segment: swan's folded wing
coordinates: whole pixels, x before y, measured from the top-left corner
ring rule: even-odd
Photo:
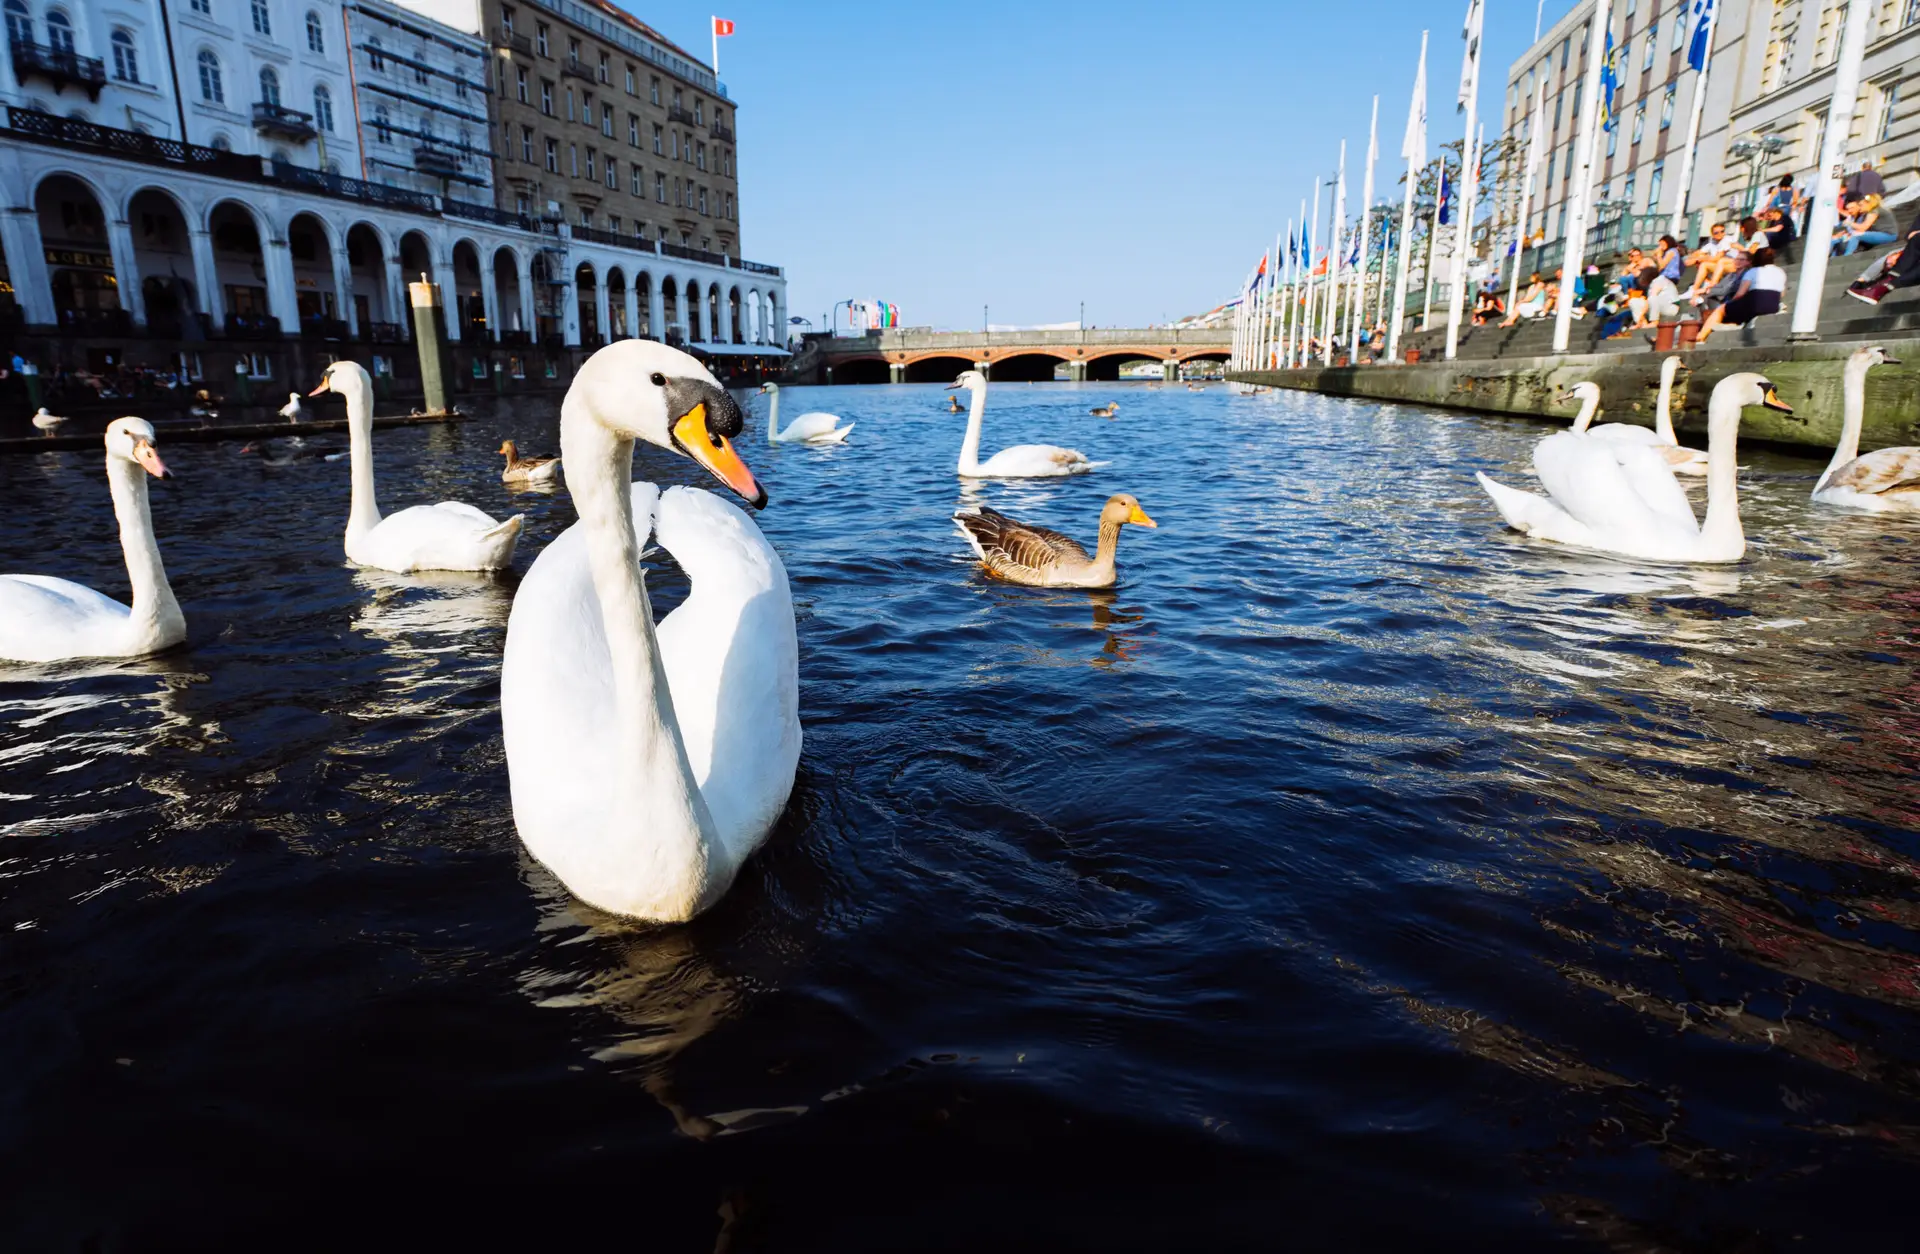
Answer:
[[[1653,429],[1626,423],[1606,423],[1590,427],[1586,433],[1589,437],[1635,444],[1657,444],[1664,443]]]
[[[1697,539],[1698,529],[1684,495],[1661,456],[1649,446],[1593,439],[1573,432],[1560,432],[1541,441],[1535,448],[1534,465],[1548,494],[1567,513],[1594,534],[1595,541],[1619,552],[1645,552]],[[1652,471],[1666,478],[1661,484]]]
[[[1622,443],[1614,446],[1615,458],[1636,494],[1654,515],[1691,533],[1698,532],[1698,523],[1684,489],[1676,478],[1664,444]]]
[[[443,501],[426,508],[447,512],[469,520],[484,529],[491,529],[499,523],[478,508],[464,502],[452,501]],[[402,513],[412,512],[409,510]]]
[[[1839,469],[1822,485],[1824,489],[1841,488],[1863,494],[1879,494],[1920,490],[1920,448],[1912,447],[1887,448],[1859,456]]]
[[[71,657],[100,656],[117,652],[131,615],[128,607],[88,587],[56,577],[33,575],[0,575],[0,658],[18,661],[48,661]]]
[[[816,411],[802,414],[794,418],[784,434],[784,439],[797,440],[805,440],[819,437],[832,433],[840,422],[839,416],[833,414]]]

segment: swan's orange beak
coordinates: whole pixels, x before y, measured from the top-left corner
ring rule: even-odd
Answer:
[[[322,382],[308,393],[309,396],[317,396],[328,392],[330,389],[329,381],[323,378]]]
[[[1763,399],[1763,405],[1768,408],[1789,414],[1793,412],[1790,406],[1780,399],[1776,391],[1772,386],[1768,386]]]
[[[1131,524],[1151,528],[1157,528],[1157,523],[1150,517],[1136,504],[1130,508],[1130,512],[1126,521]]]
[[[680,447],[717,478],[744,499],[757,508],[766,505],[767,495],[726,438],[711,431],[708,426],[706,404],[699,403],[673,425],[673,434]]]
[[[140,441],[135,444],[134,452],[135,460],[153,477],[161,479],[171,478],[171,474],[151,443]]]

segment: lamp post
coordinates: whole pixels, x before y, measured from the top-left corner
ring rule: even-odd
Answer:
[[[1764,180],[1764,171],[1771,159],[1787,147],[1788,141],[1785,136],[1777,134],[1762,134],[1755,132],[1752,136],[1733,141],[1728,147],[1728,153],[1748,166],[1748,178],[1745,194],[1746,210],[1751,210],[1757,201],[1759,190]]]

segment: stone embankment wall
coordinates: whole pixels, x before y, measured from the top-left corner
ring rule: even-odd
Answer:
[[[1415,403],[1566,421],[1577,412],[1577,405],[1555,401],[1557,394],[1581,380],[1598,383],[1602,394],[1600,421],[1653,425],[1662,354],[1588,355],[1229,373],[1229,380],[1343,396]],[[1860,346],[1857,342],[1772,348],[1689,351],[1675,385],[1673,411],[1676,427],[1696,445],[1704,441],[1707,401],[1714,385],[1729,374],[1751,370],[1767,375],[1793,414],[1751,407],[1742,419],[1741,438],[1830,450],[1839,438],[1843,415],[1841,369],[1847,355]],[[1866,381],[1862,449],[1920,444],[1920,337],[1883,340],[1882,346],[1902,364],[1874,367]]]

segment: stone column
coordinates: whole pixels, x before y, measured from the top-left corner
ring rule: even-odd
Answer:
[[[342,246],[332,252],[333,273],[340,318],[347,324],[349,336],[357,338],[364,333],[359,323],[354,297],[354,281],[349,258],[343,239]]]
[[[1075,360],[1067,363],[1069,373],[1068,377],[1070,382],[1083,383],[1087,378],[1087,362]]]
[[[1163,366],[1163,379],[1167,382],[1175,382],[1181,380],[1181,365],[1177,359],[1167,359]]]
[[[224,330],[224,291],[220,282],[210,231],[198,228],[189,228],[190,247],[194,268],[199,310],[206,317],[209,330]]]
[[[462,330],[458,286],[451,248],[438,266],[440,274],[441,298],[440,317],[448,344],[460,343]],[[446,288],[450,286],[454,289],[450,298]]]
[[[984,379],[990,381],[991,377],[991,363],[985,360],[975,361],[973,368],[981,374]]]
[[[639,275],[630,278],[625,294],[626,308],[626,320],[629,337],[638,338],[645,332],[638,322],[638,293]]]
[[[10,208],[0,215],[0,244],[4,249],[16,301],[21,307],[26,322],[31,325],[53,325],[57,319],[37,212],[32,206]]]
[[[607,279],[596,266],[594,301],[595,315],[599,333],[603,342],[611,342],[612,330],[610,318],[610,299]]]
[[[146,324],[141,278],[137,270],[130,224],[124,219],[110,219],[108,223],[108,243],[122,307],[127,311],[135,327],[143,328]]]
[[[407,282],[397,250],[393,256],[386,258],[387,286],[386,307],[387,315],[385,320],[402,328],[402,335],[410,317],[406,294]]]
[[[504,312],[500,307],[496,270],[492,264],[483,264],[480,273],[484,314],[488,331],[492,334],[496,343],[504,330]]]
[[[265,241],[264,261],[269,307],[279,324],[284,335],[297,337],[300,329],[295,280],[289,244],[284,234]]]
[[[889,382],[895,384],[904,383],[906,379],[906,366],[902,363],[889,363]]]
[[[560,291],[561,307],[563,326],[563,343],[570,347],[579,347],[581,343],[581,328],[579,318],[577,296],[574,278],[570,275],[564,278]]]

